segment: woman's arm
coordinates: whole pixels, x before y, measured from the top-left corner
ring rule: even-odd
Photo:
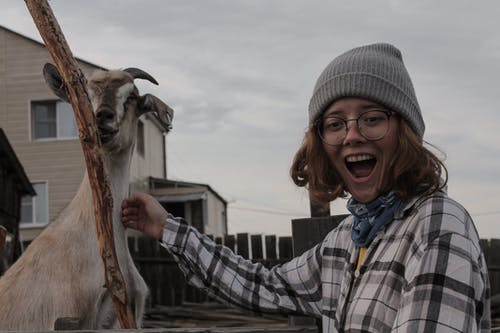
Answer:
[[[147,235],[162,241],[162,245],[173,255],[189,282],[195,286],[205,290],[214,297],[255,311],[266,312],[279,312],[294,313],[315,316],[320,316],[321,292],[321,246],[319,245],[300,256],[285,264],[268,269],[259,263],[254,263],[235,254],[228,248],[214,243],[211,239],[203,235],[179,218],[175,218],[166,212],[156,199],[143,193],[137,193],[122,203],[122,221],[125,226],[141,231]]]
[[[268,269],[259,263],[255,263],[235,254],[228,248],[214,243],[211,239],[189,226],[180,219],[175,219],[169,215],[163,234],[162,245],[171,252],[190,283],[197,287],[205,290],[211,295],[220,299],[255,311],[266,312],[281,312],[320,316],[321,292],[321,278],[320,273],[321,249],[319,245],[300,256],[284,264]]]

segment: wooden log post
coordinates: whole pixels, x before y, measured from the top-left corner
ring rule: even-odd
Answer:
[[[331,212],[330,211],[330,203],[319,202],[313,198],[311,197],[313,196],[309,195],[310,209],[311,217],[326,217],[330,216]]]
[[[69,100],[73,108],[86,165],[89,180],[92,191],[97,236],[101,258],[103,263],[105,278],[105,285],[109,291],[122,328],[137,328],[130,306],[127,302],[126,287],[118,264],[114,242],[113,234],[112,213],[113,201],[108,179],[104,166],[100,142],[98,138],[95,118],[88,94],[85,77],[76,62],[47,0],[25,0],[27,7],[52,58],[66,85]]]

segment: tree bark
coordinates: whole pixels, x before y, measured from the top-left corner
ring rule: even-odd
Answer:
[[[104,166],[100,142],[98,138],[96,122],[88,94],[85,77],[74,58],[51,8],[46,0],[25,0],[28,9],[52,58],[64,81],[67,89],[69,99],[74,111],[79,134],[93,196],[94,212],[97,236],[101,258],[103,263],[105,278],[105,284],[111,295],[116,312],[122,328],[137,328],[130,306],[128,307],[125,283],[118,264],[114,242],[112,216],[113,201],[108,179]]]

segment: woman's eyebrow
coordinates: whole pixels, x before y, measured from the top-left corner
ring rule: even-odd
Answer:
[[[332,110],[334,111],[325,112],[325,116],[336,115],[342,114],[346,113],[342,110]]]
[[[366,104],[361,106],[361,110],[362,108],[363,110],[376,108],[381,109],[385,109],[387,108],[379,104],[375,103],[369,103],[371,104]]]

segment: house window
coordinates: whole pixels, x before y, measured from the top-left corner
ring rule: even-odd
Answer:
[[[145,140],[144,135],[145,137],[144,130],[144,126],[143,122],[139,120],[138,124],[137,133],[137,144],[136,142],[137,151],[139,154],[139,155],[144,157],[145,151]]]
[[[54,101],[35,101],[31,103],[31,118],[32,138],[33,140],[46,139],[60,139],[77,138],[78,135],[77,128],[72,108],[70,104],[66,102],[53,100]]]
[[[37,195],[32,197],[28,196],[23,197],[21,201],[21,213],[20,220],[21,226],[40,226],[48,224],[48,189],[47,182],[38,182],[32,184],[35,191],[36,191]]]

